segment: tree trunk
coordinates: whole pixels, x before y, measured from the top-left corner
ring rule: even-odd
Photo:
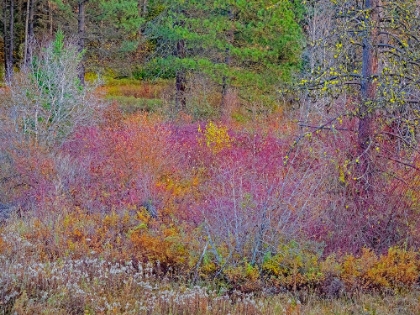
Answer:
[[[31,41],[35,40],[34,39],[34,30],[35,12],[35,8],[37,4],[37,0],[29,0],[30,3],[29,12],[28,30],[29,44],[31,47]]]
[[[228,77],[225,75],[223,75],[222,80],[222,91],[221,108],[222,112],[226,106],[227,101],[226,99],[229,86],[228,81]],[[231,26],[227,34],[227,40],[229,44],[233,44],[234,38],[234,32],[233,25],[234,15],[232,9],[229,9],[228,13],[229,21],[231,22]],[[228,69],[231,63],[231,52],[229,47],[227,47],[225,51],[225,65],[226,65]]]
[[[148,0],[138,0],[138,5],[137,3],[138,9],[138,14],[139,18],[146,18],[148,14]],[[139,30],[138,32],[139,38],[142,38],[143,32],[143,25],[141,25],[139,26]]]
[[[416,0],[416,11],[415,15],[417,19],[418,18],[420,17],[420,0]]]
[[[186,94],[185,96],[186,88],[186,73],[185,69],[181,66],[176,72],[176,96],[175,105],[178,112],[186,109]],[[179,39],[176,44],[175,51],[175,55],[181,60],[186,57],[185,40],[183,39]],[[185,27],[185,21],[180,21],[179,24],[181,27]]]
[[[186,90],[186,74],[185,70],[181,68],[176,71],[176,110],[178,111],[185,110],[186,108],[186,98],[185,94]],[[185,46],[185,41],[183,40],[179,40],[176,45],[176,54],[179,59],[182,59],[186,57]]]
[[[140,16],[144,18],[148,15],[148,0],[139,0],[139,2],[141,9],[141,14]]]
[[[34,27],[35,21],[35,9],[37,4],[37,0],[27,0],[30,1],[30,4],[29,18],[28,25],[28,50],[27,54],[28,60],[27,60],[29,64],[32,60],[33,51],[33,47],[35,39],[35,25]]]
[[[8,76],[7,77],[8,69],[8,41],[7,36],[8,32],[7,23],[7,11],[8,13],[7,6],[7,0],[4,0],[3,3],[3,37],[4,59],[4,63],[5,79],[6,83],[9,83]]]
[[[83,52],[85,48],[85,5],[87,1],[88,0],[79,0],[78,5],[78,49],[79,53],[83,53]],[[84,76],[85,78],[85,70],[84,61],[83,59],[79,66],[79,70],[78,77],[80,81],[80,82],[83,86],[85,83]]]
[[[35,0],[27,0],[26,16],[25,21],[25,35],[24,52],[24,56],[23,63],[24,61],[24,66],[28,66],[31,63],[32,59],[32,46],[34,43],[34,15],[35,7],[36,5]]]
[[[14,61],[13,57],[14,45],[14,0],[4,0],[4,18],[3,22],[4,28],[4,52],[5,58],[4,56],[5,66],[5,80],[7,84],[11,83],[13,76],[13,65]]]
[[[9,40],[9,49],[10,75],[9,74],[10,80],[13,78],[13,72],[14,58],[13,54],[14,50],[14,0],[10,0],[10,12],[9,19],[10,17],[9,26],[10,31]]]
[[[369,152],[370,152],[373,139],[373,118],[374,120],[373,104],[376,98],[377,85],[375,81],[375,76],[378,72],[378,49],[379,5],[379,0],[366,0],[364,9],[369,12],[369,16],[364,20],[367,27],[362,43],[363,50],[362,61],[361,103],[359,111],[358,140],[359,150],[358,180],[361,184],[361,190],[367,193],[370,189],[372,178],[372,172]]]
[[[48,8],[49,24],[49,34],[52,39],[53,36],[53,9],[51,1],[48,1]]]

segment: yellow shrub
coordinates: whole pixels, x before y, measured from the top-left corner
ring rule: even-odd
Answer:
[[[342,267],[342,273],[341,277],[345,284],[347,288],[352,289],[366,289],[372,287],[372,282],[368,279],[367,274],[369,269],[373,267],[377,262],[378,258],[375,253],[370,250],[364,248],[360,257],[358,258],[352,255],[348,255],[343,258]]]
[[[249,263],[245,262],[240,264],[236,266],[232,266],[228,267],[225,271],[225,274],[230,282],[233,284],[242,284],[248,282],[248,281],[253,282],[257,281],[259,279],[260,275],[259,271],[257,266],[253,266]]]
[[[345,257],[342,263],[342,278],[348,288],[369,289],[375,288],[380,289],[389,289],[400,290],[404,288],[408,288],[416,282],[419,276],[419,271],[416,263],[417,259],[417,253],[413,251],[408,251],[395,247],[389,249],[387,254],[378,256],[370,250],[364,249],[361,256],[358,259],[351,255]]]
[[[205,276],[213,274],[217,269],[217,267],[214,261],[213,261],[207,257],[205,257],[200,268],[201,273],[202,271],[203,276]]]
[[[278,254],[266,257],[263,263],[262,268],[263,272],[272,279],[275,283],[295,288],[299,286],[315,284],[322,280],[324,276],[321,271],[319,256],[308,249],[300,246],[294,242],[290,242],[279,247]]]
[[[188,259],[190,254],[187,248],[188,241],[182,234],[180,228],[172,224],[167,225],[161,222],[153,222],[150,217],[144,212],[138,211],[138,218],[141,220],[138,226],[131,230],[128,234],[135,251],[135,255],[141,260],[145,260],[154,263],[159,262],[164,267],[182,268],[184,267],[188,268]]]
[[[326,276],[335,277],[340,277],[342,272],[342,267],[340,263],[337,259],[334,253],[333,255],[330,255],[320,262],[320,272]]]
[[[210,121],[207,125],[203,133],[204,135],[205,144],[211,149],[213,153],[217,153],[226,148],[230,147],[232,141],[228,133],[227,127],[219,126]],[[199,132],[202,132],[200,128],[199,127]]]
[[[412,251],[408,251],[395,247],[391,247],[388,251],[387,255],[382,255],[374,266],[368,270],[367,277],[371,282],[379,286],[399,290],[403,288],[408,288],[416,282],[419,276],[419,271],[416,263],[417,259],[417,254]]]

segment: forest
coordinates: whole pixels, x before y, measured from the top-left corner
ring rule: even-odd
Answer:
[[[420,314],[420,0],[71,0],[1,0],[0,27],[0,315],[13,314],[172,314],[237,314],[246,315],[269,314]]]

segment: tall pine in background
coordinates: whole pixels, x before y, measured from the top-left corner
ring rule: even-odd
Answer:
[[[162,0],[159,4],[162,11],[146,24],[144,33],[146,37],[154,46],[154,52],[144,70],[145,77],[175,77],[177,110],[185,107],[185,88],[189,75],[196,72],[204,73],[220,86],[220,94],[225,95],[227,87],[234,87],[239,89],[243,98],[250,101],[257,95],[272,94],[279,82],[291,80],[291,72],[300,66],[300,56],[303,39],[302,30],[299,24],[303,10],[302,4],[293,2],[268,0],[252,1],[209,1],[199,0],[186,2],[181,0],[169,1]]]

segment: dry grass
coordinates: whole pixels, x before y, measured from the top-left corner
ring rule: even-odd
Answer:
[[[166,82],[151,83],[137,80],[124,79],[122,80],[108,80],[105,85],[98,87],[95,91],[96,95],[100,98],[106,99],[109,102],[117,104],[121,112],[125,115],[131,115],[138,112],[153,112],[157,111],[161,112],[164,105],[164,99],[168,89],[168,83]]]
[[[137,98],[133,96],[109,96],[105,98],[109,101],[119,104],[120,109],[124,114],[131,115],[138,112],[153,112],[159,110],[162,106],[162,100],[158,99]]]
[[[46,257],[39,252],[43,240],[25,237],[32,227],[30,218],[13,218],[0,228],[0,315],[11,314],[143,314],[148,315],[169,314],[173,315],[190,314],[204,315],[229,314],[247,315],[266,314],[292,315],[315,314],[335,315],[348,314],[420,314],[420,292],[416,290],[402,294],[354,294],[337,299],[322,299],[316,294],[303,291],[295,293],[287,292],[272,294],[269,289],[255,294],[247,294],[236,291],[231,291],[219,286],[215,290],[212,282],[202,283],[202,286],[194,286],[170,274],[157,276],[151,264],[143,263],[133,259],[119,260],[86,249],[85,255],[77,258],[68,251],[59,252],[53,257]],[[45,239],[45,242],[54,242],[54,239]]]
[[[128,80],[121,80],[117,81],[113,81],[108,83],[104,86],[99,89],[109,96],[122,96],[138,98],[145,99],[154,99],[161,98],[162,94],[167,87],[168,83],[164,82],[156,83],[150,83],[142,81]]]

